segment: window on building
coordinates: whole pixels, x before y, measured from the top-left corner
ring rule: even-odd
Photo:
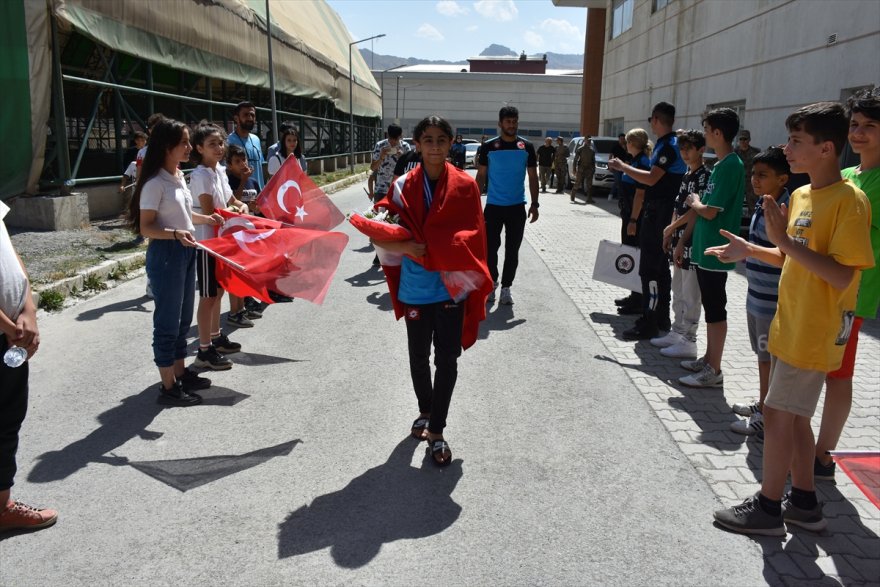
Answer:
[[[840,96],[840,102],[845,105],[848,99],[854,94],[860,91],[865,90],[871,90],[875,87],[872,83],[868,85],[860,86],[842,89]]]
[[[625,132],[624,129],[624,117],[608,119],[604,120],[604,134],[607,136],[613,136],[615,137]]]
[[[740,129],[748,129],[745,116],[746,108],[746,100],[739,100],[736,101],[712,104],[707,105],[706,112],[723,107],[733,109],[739,118],[740,125]]]
[[[653,0],[652,5],[652,12],[656,12],[666,7],[672,0]]]
[[[612,7],[612,16],[611,39],[615,38],[628,30],[632,27],[634,0],[613,0]]]

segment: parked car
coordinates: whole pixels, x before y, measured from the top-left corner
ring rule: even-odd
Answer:
[[[614,184],[614,177],[612,172],[608,168],[608,161],[611,156],[611,152],[614,146],[619,143],[616,137],[595,136],[591,138],[591,145],[595,154],[596,164],[592,182],[593,187],[610,190]],[[569,172],[568,187],[571,188],[576,175],[576,170],[574,164],[576,152],[583,142],[584,137],[575,137],[569,144],[568,168]]]
[[[465,144],[465,168],[469,167],[474,168],[477,166],[477,162],[475,158],[480,145],[478,142]]]

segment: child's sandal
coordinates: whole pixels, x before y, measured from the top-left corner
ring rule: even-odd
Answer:
[[[429,440],[429,445],[427,449],[436,465],[443,467],[448,466],[452,461],[452,454],[448,443],[443,439],[437,439],[432,441]]]
[[[413,423],[411,429],[411,436],[420,441],[427,440],[427,433],[429,422],[429,417],[418,417]]]

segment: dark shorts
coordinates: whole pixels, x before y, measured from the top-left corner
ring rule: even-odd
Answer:
[[[209,254],[202,249],[196,250],[196,269],[199,293],[201,298],[212,298],[217,296],[220,289],[216,277],[216,260]]]
[[[696,267],[697,276],[705,317],[705,322],[710,324],[713,323],[722,322],[727,320],[726,306],[727,301],[726,290],[726,284],[728,275],[726,271],[711,271]]]

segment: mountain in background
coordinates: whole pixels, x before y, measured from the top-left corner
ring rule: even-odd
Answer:
[[[373,70],[379,71],[402,65],[436,64],[449,65],[461,65],[466,68],[469,63],[465,60],[460,61],[432,60],[422,59],[411,57],[401,57],[374,53],[368,49],[361,47],[360,52],[368,66]],[[572,69],[579,70],[583,68],[583,54],[563,54],[547,52],[548,69]],[[520,54],[507,47],[496,44],[492,44],[481,52],[479,56],[516,56]],[[534,57],[540,57],[544,54],[538,53],[529,56]]]

